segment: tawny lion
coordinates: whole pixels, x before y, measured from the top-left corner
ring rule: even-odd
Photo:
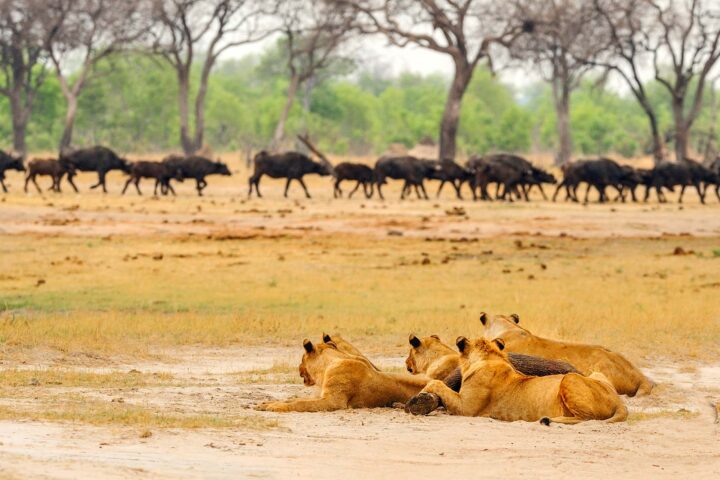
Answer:
[[[373,364],[362,352],[353,345],[338,334],[332,334],[332,335],[324,333],[322,337],[324,343],[334,343],[339,351],[361,358],[367,361],[370,366],[375,370],[379,371],[380,369]]]
[[[480,320],[484,327],[483,337],[488,340],[503,338],[508,351],[537,356],[550,359],[565,361],[573,365],[582,373],[587,375],[593,372],[599,372],[604,374],[619,394],[624,394],[630,396],[649,394],[655,384],[644,376],[634,365],[621,355],[600,346],[581,344],[567,343],[538,337],[519,325],[520,319],[516,313],[509,316],[497,315],[492,318],[484,312],[480,316]]]
[[[321,389],[320,397],[259,404],[258,409],[279,412],[305,412],[328,411],[351,408],[375,408],[391,406],[395,403],[405,403],[414,395],[421,391],[430,379],[424,376],[415,376],[380,372],[373,368],[367,361],[340,351],[334,343],[325,343],[315,346],[307,339],[302,343],[305,350],[299,370],[306,386],[319,385]]]
[[[530,377],[517,372],[511,365],[503,352],[504,344],[502,340],[489,341],[482,338],[471,341],[460,336],[456,343],[461,354],[462,386],[459,392],[454,392],[439,380],[431,380],[421,393],[408,402],[407,409],[413,413],[426,413],[422,409],[432,402],[435,394],[451,414],[467,416],[482,416],[507,421],[541,421],[545,424],[552,422],[573,424],[589,420],[603,420],[609,422],[619,422],[627,419],[627,409],[613,387],[602,374],[594,373],[587,377],[574,373],[541,377]]]
[[[411,333],[409,338],[410,350],[405,362],[407,370],[412,374],[423,373],[433,379],[444,380],[446,384],[457,391],[457,389],[452,386],[456,384],[459,389],[460,371],[460,354],[449,346],[442,342],[436,334],[421,339]],[[556,374],[579,373],[573,366],[565,362],[550,360],[534,356],[515,353],[509,353],[508,358],[512,366],[520,373],[533,376],[543,376]],[[458,378],[453,381],[448,380],[454,377]]]

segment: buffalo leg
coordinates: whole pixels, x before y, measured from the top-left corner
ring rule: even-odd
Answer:
[[[36,175],[32,175],[31,179],[37,190],[37,192],[41,194],[42,192],[42,191],[38,184],[36,180]]]
[[[452,184],[455,190],[456,194],[456,198],[459,200],[464,200],[461,191],[462,183],[464,182],[460,181],[453,181]]]
[[[290,185],[292,179],[290,178],[288,178],[286,182],[285,188],[284,191],[284,197],[287,198]]]
[[[705,192],[702,188],[700,183],[695,183],[695,187],[699,197],[702,204],[705,204]]]
[[[139,187],[140,177],[139,177],[135,179],[134,184],[137,191],[138,195],[142,195],[142,193]]]
[[[446,181],[447,180],[441,180],[439,187],[436,194],[436,198],[439,198],[442,190]]]
[[[336,179],[335,183],[334,184],[334,193],[333,191],[334,198],[338,198],[338,197],[342,198],[342,190],[341,190],[339,185],[341,181],[342,180]]]
[[[565,182],[563,181],[557,186],[552,198],[552,201],[555,202],[560,190],[561,190],[562,187],[565,186]]]
[[[424,182],[419,183],[419,187],[422,193],[425,200],[429,200],[429,198],[424,185]],[[416,185],[416,189],[418,188]]]
[[[101,171],[99,172],[98,173],[98,183],[97,183],[89,188],[94,189],[98,187],[102,187],[104,193],[108,193],[107,192],[105,184],[105,180],[106,172],[102,171]]]
[[[8,193],[8,190],[4,182],[4,177],[0,177],[0,184],[2,187],[4,193]]]
[[[72,187],[75,192],[75,193],[79,193],[79,191],[73,180],[74,176],[74,174],[68,174],[67,181],[68,179],[68,182]]]
[[[678,198],[678,203],[682,203],[684,194],[686,187],[686,185],[682,185],[680,192],[679,199]]]
[[[306,198],[310,199],[311,197],[311,196],[304,182],[302,177],[301,177],[297,179],[298,181],[301,185],[306,195]]]
[[[544,201],[546,201],[549,199],[544,191],[542,184],[539,184],[537,185],[540,191]]]
[[[382,200],[384,200],[384,197],[381,189],[382,185],[382,180],[381,178],[378,182],[377,180],[377,189],[379,197]]]
[[[126,182],[121,192],[121,195],[124,195],[131,182],[133,181],[133,178],[131,176]]]
[[[361,183],[365,191],[366,189],[365,183],[358,181],[356,185],[349,193],[348,198],[352,198],[353,194],[358,190],[361,185]]]
[[[202,178],[198,178],[200,179],[196,179],[196,189],[198,193],[198,196],[203,196],[202,190],[204,189],[207,184]]]
[[[367,199],[371,198],[374,192],[374,183],[370,182],[371,183],[364,183],[363,185],[363,189],[365,193]],[[720,200],[720,193],[718,197]]]

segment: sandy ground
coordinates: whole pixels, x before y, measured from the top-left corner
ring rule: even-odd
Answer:
[[[651,397],[627,399],[632,421],[613,425],[591,422],[575,426],[543,426],[533,423],[506,423],[485,419],[452,417],[440,411],[428,417],[414,417],[393,409],[344,411],[319,414],[279,414],[255,412],[251,406],[269,399],[311,395],[314,390],[295,383],[242,383],[242,373],[270,368],[280,362],[298,362],[299,352],[286,348],[246,348],[212,349],[186,348],[177,350],[169,361],[80,365],[73,367],[85,371],[100,371],[137,369],[146,372],[167,372],[187,382],[201,382],[195,387],[158,387],[97,392],[98,398],[118,398],[167,410],[220,413],[233,411],[279,419],[279,427],[259,429],[155,430],[150,438],[140,438],[137,428],[20,421],[0,421],[0,477],[29,478],[337,478],[339,473],[348,478],[395,478],[478,476],[582,478],[620,477],[625,478],[716,478],[720,473],[720,425],[716,424],[711,402],[720,398],[720,365],[678,369],[660,360],[645,372],[660,384]],[[403,358],[377,358],[381,368],[401,368]],[[33,368],[53,365],[53,359],[32,361]],[[3,368],[23,367],[5,361]]]
[[[403,478],[430,477],[443,478],[499,476],[514,478],[609,478],[720,478],[720,432],[711,403],[720,400],[720,365],[675,365],[659,357],[643,367],[660,384],[656,392],[648,398],[627,399],[632,421],[611,426],[592,422],[576,426],[503,423],[486,419],[456,418],[440,412],[419,419],[397,410],[346,411],[323,414],[276,414],[255,412],[251,407],[262,401],[312,393],[300,384],[267,379],[249,381],[241,373],[268,368],[280,362],[296,365],[301,354],[294,348],[236,348],[226,349],[185,348],[162,353],[163,361],[70,362],[42,354],[22,365],[3,360],[0,368],[34,368],[58,365],[79,370],[169,372],[191,385],[94,392],[100,400],[117,398],[162,410],[221,414],[231,412],[279,419],[280,427],[257,429],[154,430],[149,438],[141,438],[137,428],[26,421],[0,421],[0,478],[338,478]],[[342,232],[371,236],[403,235],[431,238],[474,238],[517,234],[589,237],[650,237],[664,235],[720,236],[720,205],[714,201],[703,207],[690,197],[686,206],[646,204],[578,205],[540,202],[511,204],[459,202],[453,199],[397,202],[397,190],[387,192],[391,200],[331,200],[328,180],[315,180],[309,185],[317,199],[302,200],[296,190],[291,200],[282,199],[278,183],[262,187],[267,200],[245,200],[243,187],[213,178],[205,198],[192,197],[191,186],[183,185],[176,200],[118,196],[118,182],[110,182],[111,194],[88,193],[84,184],[82,195],[24,195],[15,191],[0,200],[0,234],[32,232],[43,235],[236,235],[302,234]],[[374,358],[382,368],[402,368],[403,357]]]

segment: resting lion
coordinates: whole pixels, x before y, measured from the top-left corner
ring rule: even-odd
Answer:
[[[443,343],[437,335],[432,335],[421,339],[411,334],[409,338],[409,342],[411,347],[405,363],[408,371],[413,374],[422,373],[433,379],[443,380],[453,390],[458,391],[460,387],[461,376],[460,367],[460,353]],[[515,353],[509,353],[508,358],[513,367],[519,372],[531,376],[541,376],[570,373],[579,373],[573,366],[565,362],[550,360],[534,356]]]
[[[605,375],[619,394],[624,394],[630,396],[649,394],[654,386],[653,382],[648,379],[633,365],[621,355],[600,346],[581,344],[567,343],[538,337],[519,325],[520,319],[515,313],[509,316],[497,315],[492,318],[485,313],[481,313],[480,320],[484,327],[483,337],[488,340],[503,338],[508,351],[565,361],[573,365],[582,373],[587,375],[594,371]]]
[[[334,343],[339,351],[361,358],[366,360],[371,367],[379,372],[380,369],[373,364],[362,352],[353,345],[338,334],[329,334],[323,333],[322,339],[324,343]]]
[[[627,419],[627,409],[613,387],[602,374],[594,373],[587,377],[574,373],[541,377],[530,377],[517,372],[511,365],[503,351],[504,345],[502,340],[489,341],[482,338],[472,341],[460,336],[456,343],[461,354],[462,386],[459,392],[454,392],[439,380],[431,380],[421,393],[408,402],[407,409],[414,414],[426,413],[423,409],[436,395],[451,415],[482,416],[507,421],[541,421],[545,424],[552,422],[572,424],[588,420],[603,420],[609,422],[619,422]]]
[[[405,403],[422,389],[430,379],[424,376],[413,376],[405,374],[386,373],[375,370],[367,361],[340,351],[334,343],[325,343],[315,346],[307,339],[302,343],[305,350],[299,370],[306,386],[319,385],[321,388],[320,397],[259,404],[258,409],[279,412],[295,411],[299,412],[328,411],[351,408],[374,408],[391,406],[395,403]]]

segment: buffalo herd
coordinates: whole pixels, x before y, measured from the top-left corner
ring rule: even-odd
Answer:
[[[563,181],[558,182],[553,175],[517,155],[502,153],[471,157],[464,166],[450,160],[439,161],[420,159],[409,155],[383,156],[376,161],[374,168],[360,163],[343,162],[334,166],[323,156],[317,161],[298,151],[274,154],[262,150],[254,157],[254,170],[248,181],[250,198],[254,192],[260,197],[260,181],[263,176],[286,180],[284,192],[286,198],[292,181],[298,181],[308,199],[310,194],[303,179],[308,174],[333,177],[333,197],[343,197],[342,182],[354,182],[349,198],[361,187],[366,198],[371,198],[376,190],[379,197],[384,200],[382,188],[390,179],[403,181],[401,200],[415,193],[418,199],[429,199],[424,182],[431,180],[439,181],[438,197],[446,183],[451,184],[458,199],[462,199],[462,187],[467,184],[474,200],[529,201],[531,189],[537,188],[544,199],[548,199],[542,185],[556,185],[552,200],[556,201],[563,192],[565,201],[580,202],[578,190],[583,183],[585,187],[583,202],[587,203],[591,189],[597,192],[598,202],[640,200],[636,188],[644,186],[643,202],[654,193],[660,203],[667,202],[665,192],[679,190],[678,202],[682,202],[686,187],[693,187],[703,204],[709,189],[714,189],[716,198],[720,201],[720,157],[707,166],[690,159],[676,163],[661,163],[650,169],[637,169],[606,158],[579,160],[562,166]],[[26,171],[25,192],[30,182],[41,192],[36,176],[49,176],[53,182],[49,190],[60,192],[63,177],[77,193],[74,178],[78,172],[97,172],[99,181],[90,188],[101,188],[106,193],[106,174],[117,169],[128,175],[122,194],[133,184],[138,194],[142,194],[139,185],[141,178],[155,179],[154,194],[176,194],[171,182],[195,179],[197,194],[202,196],[209,175],[232,175],[227,165],[198,155],[183,156],[171,155],[159,162],[143,161],[129,162],[108,148],[97,146],[61,154],[58,159],[33,159],[26,166],[22,158],[0,150],[0,185],[6,193],[5,174],[9,170]],[[491,183],[495,188],[491,194]]]

